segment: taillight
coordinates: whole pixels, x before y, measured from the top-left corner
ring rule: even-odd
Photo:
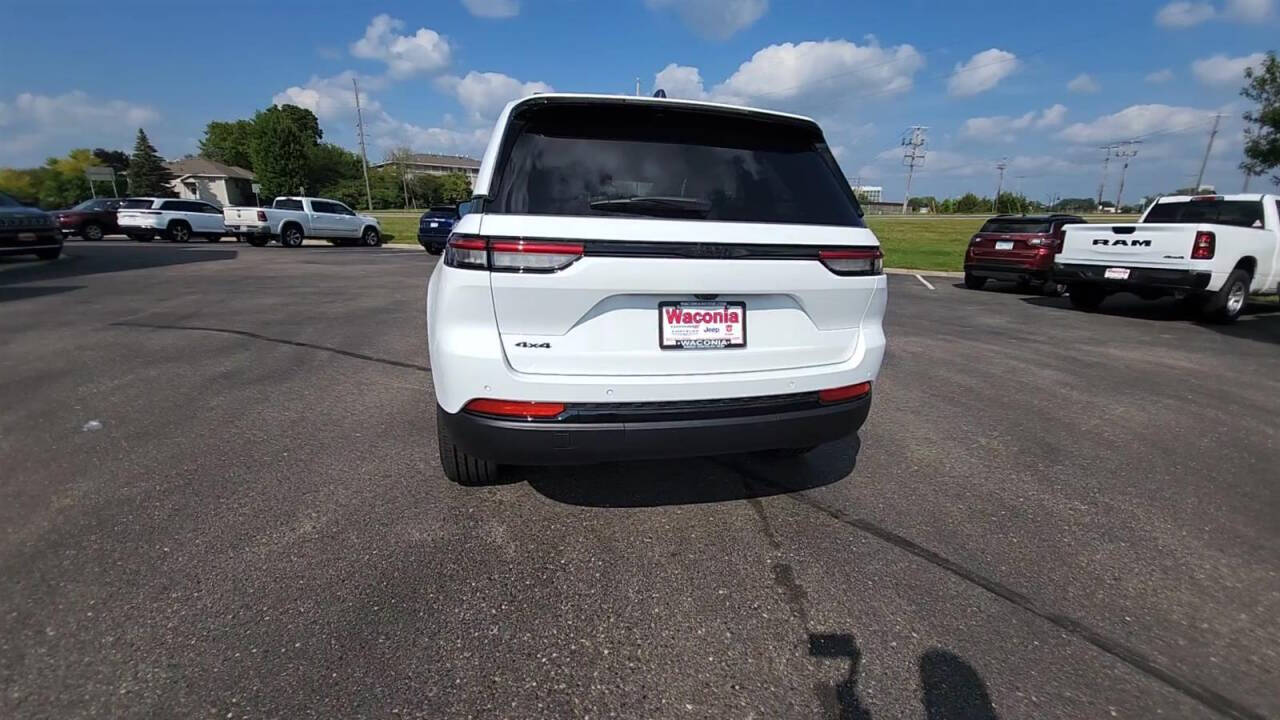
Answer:
[[[1215,252],[1216,237],[1214,233],[1209,231],[1201,231],[1196,234],[1191,255],[1191,259],[1202,260],[1209,259],[1213,259]]]
[[[560,403],[522,401],[487,399],[477,399],[469,402],[464,409],[469,412],[486,415],[509,418],[530,419],[548,419],[558,417],[565,409],[565,405]]]
[[[267,222],[267,216],[264,210],[258,210],[256,214],[258,222]]]
[[[819,401],[823,404],[831,404],[859,398],[868,394],[871,390],[871,382],[863,382],[857,384],[828,389],[819,391]]]
[[[974,235],[970,240],[970,244],[977,244],[982,241],[982,237],[978,235]]]
[[[877,275],[883,273],[883,254],[879,246],[869,248],[825,249],[819,251],[819,259],[831,272],[843,276],[870,275]]]
[[[584,244],[576,242],[548,241],[529,241],[517,239],[488,239],[478,236],[453,234],[446,245],[445,265],[462,268],[485,269],[501,272],[554,272],[566,268],[584,255]]]

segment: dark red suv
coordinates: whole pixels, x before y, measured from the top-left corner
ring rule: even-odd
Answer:
[[[1066,288],[1052,281],[1053,258],[1061,248],[1064,225],[1086,223],[1083,218],[1071,215],[1055,214],[1051,215],[1000,215],[989,219],[971,239],[964,259],[965,285],[971,289],[982,289],[989,280],[1013,281],[1026,288],[1037,286],[1047,295],[1060,295]]]
[[[84,201],[69,209],[52,212],[63,236],[78,235],[84,239],[94,241],[101,240],[105,235],[120,233],[116,220],[117,212],[123,200],[118,198],[98,198]]]

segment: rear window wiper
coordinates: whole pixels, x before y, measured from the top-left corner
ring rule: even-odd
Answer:
[[[697,198],[666,196],[635,196],[633,197],[596,200],[589,203],[590,209],[611,212],[678,217],[704,217],[711,211],[711,202]]]

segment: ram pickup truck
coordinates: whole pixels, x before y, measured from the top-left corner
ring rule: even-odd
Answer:
[[[1071,304],[1080,309],[1095,311],[1109,294],[1128,291],[1148,300],[1172,296],[1216,322],[1232,322],[1240,315],[1250,294],[1276,294],[1280,280],[1280,197],[1267,194],[1164,196],[1150,206],[1137,224],[1092,224],[1067,226],[1062,247],[1055,261],[1054,280],[1067,284]]]
[[[229,232],[255,246],[264,246],[273,239],[278,240],[282,246],[292,248],[300,247],[306,237],[328,240],[336,244],[359,244],[371,247],[382,244],[380,224],[376,218],[357,214],[343,203],[329,199],[305,197],[278,197],[270,208],[240,206],[224,208],[224,222]]]

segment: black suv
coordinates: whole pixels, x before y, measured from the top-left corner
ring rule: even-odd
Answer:
[[[52,216],[36,208],[26,207],[9,195],[0,192],[0,256],[33,254],[43,260],[54,260],[61,254],[63,243],[61,234]]]

